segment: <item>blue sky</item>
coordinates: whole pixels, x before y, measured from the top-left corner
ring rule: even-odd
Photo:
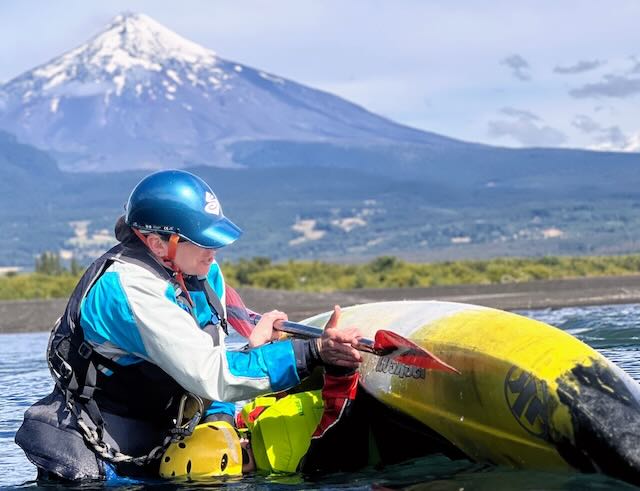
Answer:
[[[0,2],[0,83],[83,43],[102,29],[121,11],[143,12],[179,34],[217,52],[223,58],[240,62],[341,96],[395,121],[460,139],[506,146],[551,146],[640,151],[640,2],[636,0],[586,1],[534,1],[324,0],[288,0],[248,1],[240,0],[122,1],[96,2],[61,0],[54,2],[24,0]]]

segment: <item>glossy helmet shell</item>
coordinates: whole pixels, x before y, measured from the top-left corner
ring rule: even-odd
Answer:
[[[170,445],[162,457],[160,465],[160,477],[167,478],[190,479],[196,480],[204,478],[229,475],[242,475],[242,456],[239,438],[235,430],[229,423],[222,421],[197,425],[191,436]]]
[[[239,238],[242,233],[241,229],[224,216],[220,204],[212,190],[204,180],[188,172],[179,170],[166,170],[154,173],[142,179],[132,191],[127,202],[125,220],[128,225],[143,231],[165,234],[175,234],[203,248],[219,248],[230,244]]]

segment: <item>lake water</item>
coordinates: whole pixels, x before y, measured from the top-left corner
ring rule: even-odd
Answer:
[[[334,475],[313,483],[305,483],[296,477],[282,478],[246,478],[236,482],[182,485],[123,484],[119,489],[166,488],[174,489],[181,487],[185,490],[222,487],[231,488],[276,490],[297,488],[336,489],[403,489],[440,491],[521,489],[532,490],[635,489],[624,483],[598,475],[588,475],[523,471],[450,460],[440,455],[416,460],[379,471],[367,470],[359,473]],[[29,463],[20,449],[13,442],[14,435],[21,421],[24,410],[36,400],[51,391],[52,383],[44,358],[48,333],[0,335],[0,390],[1,396],[0,417],[0,489],[23,488],[35,489],[35,468]],[[595,348],[624,369],[636,380],[640,380],[640,305],[626,305],[568,308],[555,310],[523,311],[518,313],[549,323],[563,329]],[[78,486],[84,490],[98,485]],[[48,484],[47,489],[55,487]]]

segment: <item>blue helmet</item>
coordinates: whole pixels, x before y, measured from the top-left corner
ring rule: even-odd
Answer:
[[[242,233],[241,229],[223,215],[221,206],[214,193],[205,181],[190,173],[179,170],[166,170],[154,173],[142,179],[131,192],[126,207],[125,221],[128,225],[141,231],[153,232],[161,234],[175,234],[201,247],[208,248],[219,248],[230,244],[239,238]]]

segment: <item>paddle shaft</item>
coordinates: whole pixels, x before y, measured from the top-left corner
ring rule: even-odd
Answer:
[[[321,338],[324,329],[290,321],[278,321],[274,324],[274,328],[278,330],[292,335],[302,339],[306,339]],[[360,338],[356,346],[353,347],[358,350],[364,352],[376,354],[380,354],[374,346],[375,344],[373,340],[365,338]],[[258,319],[261,318],[258,314]]]
[[[290,321],[279,321],[274,324],[275,329],[291,334],[300,338],[310,339],[313,338],[321,338],[324,329]],[[360,338],[354,348],[360,351],[376,354],[378,353],[374,346],[374,341],[366,338]]]
[[[457,369],[449,365],[422,347],[392,331],[384,330],[377,330],[375,340],[360,338],[354,347],[360,351],[373,354],[382,357],[388,357],[400,363],[416,367],[460,373]],[[291,334],[299,338],[308,339],[320,338],[323,334],[324,330],[320,328],[290,321],[276,321],[273,327],[277,330]]]

